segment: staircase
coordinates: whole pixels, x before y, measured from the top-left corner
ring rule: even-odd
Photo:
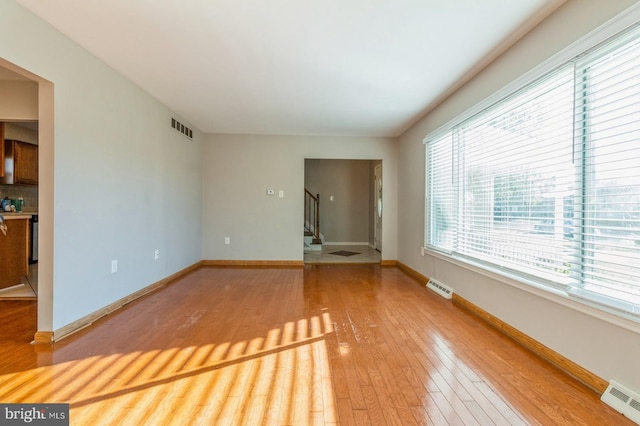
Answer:
[[[318,194],[314,195],[305,188],[304,229],[304,252],[317,251],[321,251],[322,247],[322,235],[320,231],[320,195]]]

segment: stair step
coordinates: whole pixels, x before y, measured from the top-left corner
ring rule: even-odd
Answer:
[[[321,251],[322,249],[322,245],[316,244],[306,244],[305,242],[304,247],[304,252],[307,253],[317,251]]]

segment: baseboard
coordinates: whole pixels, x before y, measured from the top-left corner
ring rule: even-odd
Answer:
[[[385,267],[393,267],[397,266],[398,263],[397,260],[381,260],[380,262],[380,266]]]
[[[411,277],[418,281],[420,285],[424,286],[429,280],[429,278],[420,273],[406,265],[401,262],[397,261],[397,267]]]
[[[304,260],[297,261],[279,260],[202,260],[202,266],[213,267],[266,267],[264,268],[273,267],[304,267]]]
[[[548,362],[588,388],[600,395],[608,388],[608,382],[539,342],[465,299],[454,292],[452,300],[453,304],[469,312],[510,338],[520,345]],[[429,279],[425,276],[406,265],[398,261],[396,266],[408,275],[416,280],[420,285],[424,286]]]
[[[35,333],[33,343],[38,344],[49,344],[53,343],[53,341],[54,333],[50,331],[46,332],[41,332],[39,331]]]
[[[58,341],[75,333],[89,326],[97,320],[114,312],[137,299],[158,289],[198,269],[203,265],[201,261],[166,277],[161,280],[135,292],[65,326],[52,332],[45,332],[39,331],[35,333],[34,343],[50,343],[54,341]],[[45,341],[49,335],[48,340]]]
[[[558,353],[501,320],[455,293],[453,295],[453,304],[471,313],[530,351],[542,358],[567,374],[576,380],[600,395],[607,389],[608,383],[603,379],[599,377]]]

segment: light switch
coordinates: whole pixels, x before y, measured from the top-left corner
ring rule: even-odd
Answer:
[[[279,198],[284,198],[284,192],[283,190],[279,190],[279,195],[278,193]]]
[[[330,201],[334,201],[334,197],[332,194],[330,197]]]

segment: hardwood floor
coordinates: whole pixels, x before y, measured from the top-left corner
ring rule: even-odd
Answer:
[[[416,424],[455,425],[630,425],[634,424],[599,401],[600,397],[465,312],[422,287],[397,268],[382,268],[378,265],[315,265],[297,269],[203,268],[95,323],[87,328],[53,345],[30,345],[35,328],[35,301],[0,301],[0,319],[3,323],[0,347],[0,402],[70,402],[71,425],[332,425],[409,425]]]

